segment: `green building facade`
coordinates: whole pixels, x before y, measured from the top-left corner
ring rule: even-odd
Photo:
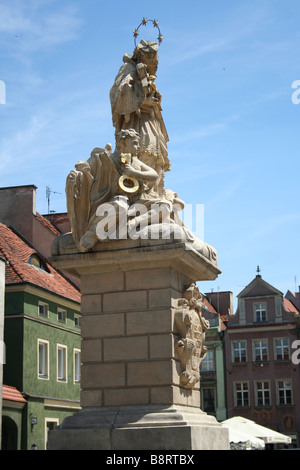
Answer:
[[[5,300],[5,320],[4,337],[6,348],[6,363],[3,369],[4,375],[3,380],[4,384],[13,386],[20,390],[26,400],[26,404],[21,410],[11,409],[7,406],[3,406],[3,416],[8,416],[18,424],[18,440],[13,445],[25,450],[36,449],[41,450],[46,448],[47,440],[47,432],[62,421],[65,417],[79,409],[80,405],[80,313],[79,304],[36,287],[28,285],[7,286]],[[16,419],[16,413],[21,415],[21,429],[19,428],[20,418]]]
[[[80,293],[78,287],[62,273],[56,269],[22,236],[12,228],[0,223],[0,254],[5,260],[4,340],[6,353],[3,368],[2,436],[1,449],[15,450],[46,449],[48,430],[61,423],[65,417],[80,409],[80,349],[81,345],[80,318]]]
[[[204,298],[204,307],[202,314],[209,322],[210,326],[205,335],[205,345],[207,349],[206,355],[201,364],[201,409],[206,412],[216,417],[217,421],[221,422],[227,418],[225,387],[225,374],[224,339],[224,332],[226,328],[224,321],[224,315],[219,313],[219,305],[213,305],[212,301],[214,299],[212,294],[206,294]],[[230,293],[224,293],[226,307],[224,308],[228,313],[228,305],[230,305],[231,299]]]

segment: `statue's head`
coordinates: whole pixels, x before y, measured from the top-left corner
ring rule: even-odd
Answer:
[[[155,75],[157,70],[158,64],[158,52],[159,44],[153,41],[149,41],[141,40],[140,42],[134,50],[133,59],[135,61],[138,63],[142,63],[146,64],[148,69],[149,73]]]
[[[139,147],[140,137],[138,133],[133,129],[124,129],[126,130],[122,130],[116,134],[116,148],[120,150],[124,153],[131,153],[131,155],[137,155],[139,151]]]

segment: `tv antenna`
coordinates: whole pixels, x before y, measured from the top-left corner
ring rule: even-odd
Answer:
[[[48,214],[50,214],[50,197],[51,193],[57,194],[61,194],[61,193],[51,190],[51,188],[47,186],[46,189],[46,196],[48,203]]]

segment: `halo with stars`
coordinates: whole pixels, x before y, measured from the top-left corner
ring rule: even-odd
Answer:
[[[158,40],[159,44],[162,42],[163,38],[160,29],[158,25],[158,21],[156,19],[152,20],[153,19],[148,19],[144,17],[142,21],[138,27],[134,30],[133,34],[134,38],[135,46],[136,48],[136,38],[138,37],[139,33],[139,28],[142,26],[146,26],[148,22],[152,22],[154,28],[157,28],[159,33]]]

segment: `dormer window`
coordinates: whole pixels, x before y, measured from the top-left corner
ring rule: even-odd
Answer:
[[[28,261],[28,263],[36,268],[41,269],[44,271],[49,272],[49,271],[44,261],[35,253],[31,255]]]
[[[267,316],[266,303],[256,303],[258,304],[254,304],[254,321],[258,323],[265,322],[267,321]]]

